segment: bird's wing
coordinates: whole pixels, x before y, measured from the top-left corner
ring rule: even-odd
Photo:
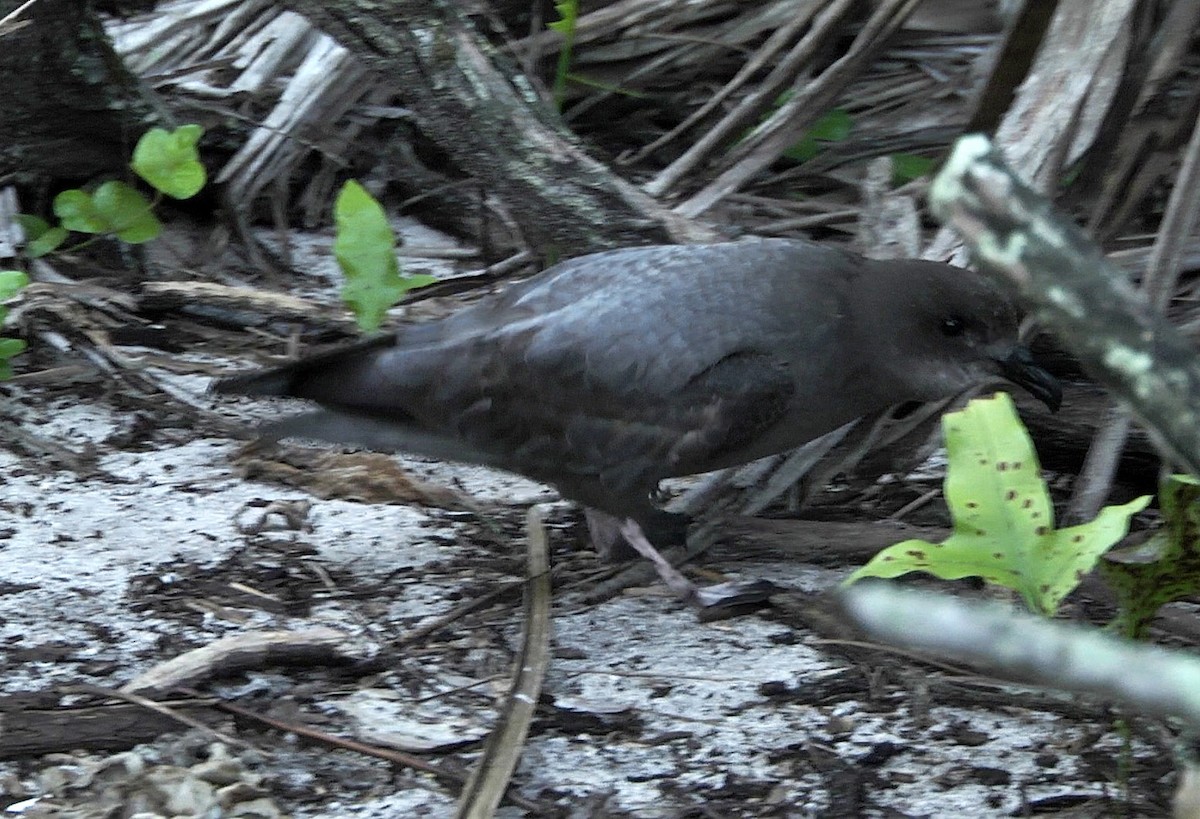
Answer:
[[[599,371],[589,345],[540,347],[532,342],[533,331],[487,344],[483,366],[468,367],[475,376],[456,385],[444,382],[436,399],[437,407],[457,406],[460,410],[448,418],[453,436],[482,451],[495,453],[495,463],[558,484],[565,475],[575,480],[599,480],[612,494],[644,493],[664,477],[694,472],[728,452],[741,449],[786,415],[797,385],[785,357],[768,351],[736,348],[692,371],[682,383],[668,388],[645,377],[646,361],[636,358],[614,372],[608,361],[601,361]]]
[[[605,486],[616,491],[638,491],[655,485],[662,478],[706,470],[706,466],[745,448],[786,416],[797,386],[785,360],[765,352],[739,351],[724,358],[689,381],[669,404],[654,406],[627,405],[616,412],[602,413],[594,410],[571,417],[565,433],[572,454],[580,458],[582,470],[596,475]]]

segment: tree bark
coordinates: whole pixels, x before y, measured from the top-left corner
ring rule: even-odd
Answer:
[[[308,18],[382,76],[389,77],[414,112],[420,128],[460,168],[475,177],[505,204],[533,251],[553,259],[622,245],[713,240],[717,232],[672,213],[632,184],[611,173],[604,164],[589,156],[516,69],[504,62],[474,28],[454,0],[399,0],[388,4],[359,0],[328,3],[311,0],[286,0],[283,4]]]
[[[27,182],[41,177],[81,179],[126,168],[136,138],[151,125],[170,120],[129,73],[114,52],[90,4],[73,0],[42,0],[29,6],[20,17],[30,23],[0,38],[0,140],[0,180]],[[0,0],[0,18],[10,13],[21,4],[16,0]]]

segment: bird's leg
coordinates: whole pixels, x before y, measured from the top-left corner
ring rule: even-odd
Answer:
[[[627,544],[644,558],[651,562],[659,576],[671,591],[687,602],[698,607],[703,606],[700,594],[693,583],[685,578],[654,546],[647,538],[641,527],[632,519],[626,519],[622,524],[621,532]]]
[[[592,544],[603,562],[612,563],[635,559],[639,554],[627,541],[621,531],[623,519],[591,507],[585,507],[584,512]],[[635,517],[649,541],[659,548],[684,545],[690,520],[686,515],[651,509]]]
[[[622,520],[603,511],[590,507],[583,507],[590,540],[602,562],[609,563],[619,562],[637,557],[637,553],[630,548],[621,532]]]
[[[660,549],[685,544],[689,517],[664,511],[656,506],[652,498],[653,483],[621,486],[617,491],[602,481],[577,479],[572,481],[559,481],[556,486],[564,497],[583,505],[590,538],[601,560],[610,563],[635,559],[638,555],[621,534],[622,523],[628,518],[635,520],[652,543]]]

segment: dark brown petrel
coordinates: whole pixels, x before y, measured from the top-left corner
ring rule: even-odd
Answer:
[[[1061,386],[1018,343],[1019,314],[1012,300],[982,274],[940,263],[912,260],[872,260],[843,250],[795,240],[764,239],[707,245],[636,247],[573,258],[442,320],[404,327],[395,334],[274,369],[228,378],[215,384],[217,392],[298,397],[318,403],[320,408],[267,426],[265,436],[313,438],[501,468],[553,485],[566,497],[619,518],[633,517],[653,539],[679,540],[679,520],[655,507],[650,497],[661,479],[731,466],[799,446],[858,417],[900,402],[941,399],[983,382],[1008,379],[1056,409]]]

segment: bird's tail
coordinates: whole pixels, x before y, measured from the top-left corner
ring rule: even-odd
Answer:
[[[210,386],[210,391],[219,394],[230,394],[254,396],[289,396],[295,375],[288,366],[271,370],[254,372],[219,379]]]
[[[370,355],[373,351],[392,346],[396,343],[395,337],[390,335],[374,338],[349,347],[345,346],[272,369],[255,371],[219,379],[210,386],[210,391],[220,394],[236,394],[252,396],[276,396],[307,397],[321,400],[322,396],[310,396],[308,387],[314,376],[332,372],[344,371],[346,365]]]

